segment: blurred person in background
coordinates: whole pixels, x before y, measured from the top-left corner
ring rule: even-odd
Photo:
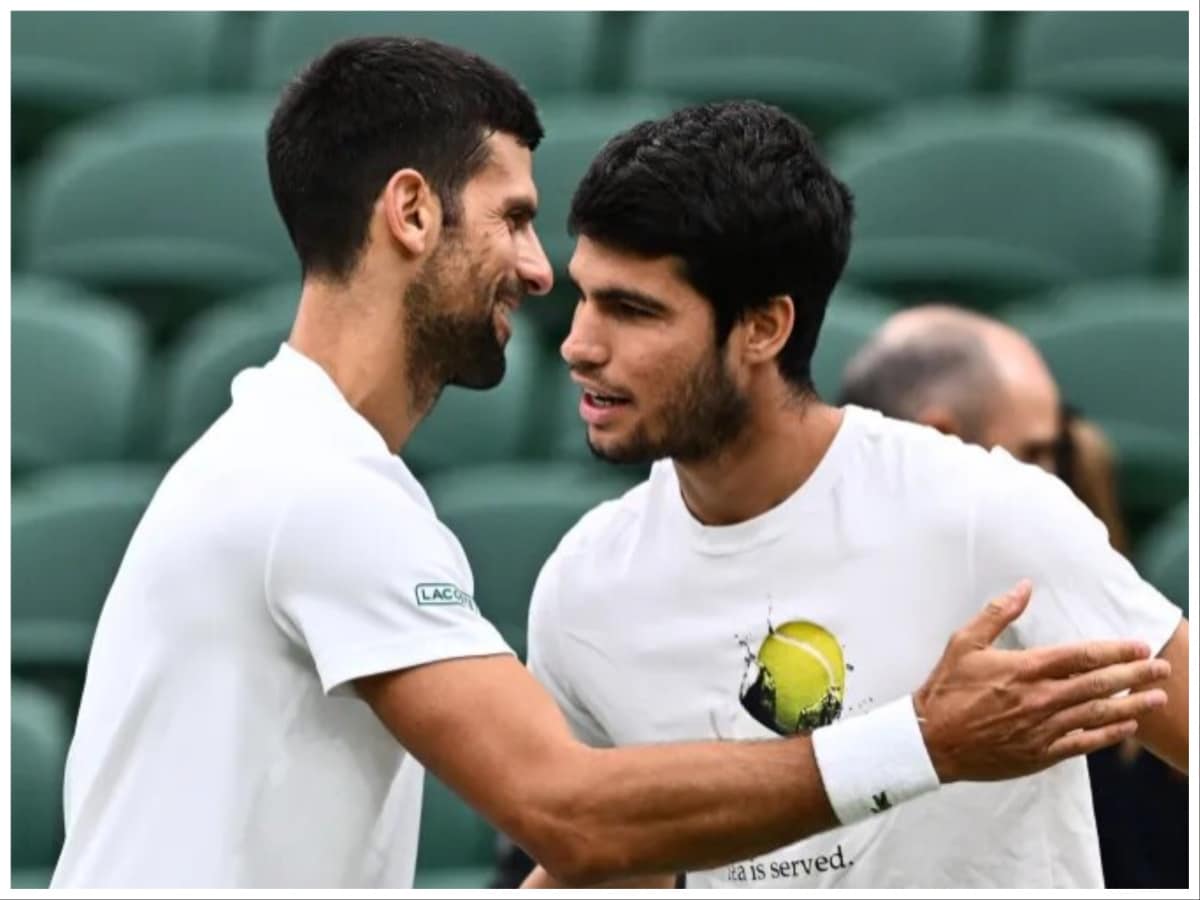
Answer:
[[[1027,585],[1003,592],[980,612],[974,592],[964,592],[960,634],[922,667],[928,678],[897,706],[790,740],[595,750],[573,738],[560,712],[480,612],[469,562],[398,454],[447,383],[486,390],[502,380],[513,313],[524,295],[547,293],[553,276],[532,224],[538,203],[531,162],[543,130],[530,97],[509,75],[477,56],[419,38],[361,38],[336,44],[286,87],[267,130],[267,163],[274,199],[302,265],[303,279],[294,327],[273,361],[236,377],[231,408],[170,468],[133,535],[98,622],[64,784],[66,837],[52,887],[410,887],[413,878],[424,771],[427,767],[567,883],[725,863],[835,827],[847,802],[864,815],[934,791],[941,783],[1025,775],[1132,734],[1143,714],[1170,701],[1159,688],[1115,698],[1123,689],[1152,686],[1170,671],[1136,635],[1015,654],[989,646],[1030,602]]]
[[[896,312],[846,365],[839,401],[875,409],[888,416],[925,425],[986,448],[1001,447],[1019,461],[1034,464],[1063,479],[1108,528],[1111,545],[1127,555],[1129,540],[1118,509],[1111,448],[1101,431],[1063,406],[1055,380],[1034,345],[1016,330],[986,316],[953,306],[928,304]]]
[[[528,665],[555,698],[578,735],[597,748],[681,740],[766,738],[799,734],[835,721],[850,725],[902,698],[962,615],[962,598],[1025,575],[1036,584],[1033,604],[1002,636],[1006,648],[1028,648],[1082,638],[1139,635],[1172,664],[1168,705],[1141,718],[1137,738],[1183,771],[1188,758],[1187,622],[1107,541],[1104,529],[1059,481],[1012,458],[855,405],[833,406],[819,398],[809,371],[826,308],[850,251],[853,204],[849,192],[824,164],[808,130],[779,109],[752,100],[697,105],[636,126],[611,139],[591,165],[573,197],[569,224],[578,241],[568,269],[579,297],[562,353],[579,388],[587,443],[596,457],[619,464],[654,462],[648,481],[587,513],[564,537],[538,576],[529,611]],[[845,828],[728,865],[688,869],[687,887],[1095,887],[1104,885],[1085,762],[1076,760],[1006,785],[969,785],[900,807],[887,818],[840,816]],[[1033,391],[1022,398],[1031,422],[1001,419],[987,433],[1049,466],[1058,450],[1058,398]],[[537,869],[526,884],[551,887],[556,879]],[[670,875],[638,884],[669,887]]]
[[[954,306],[930,304],[911,308],[892,315],[846,365],[839,401],[874,409],[896,418],[917,422],[987,448],[1001,447],[1021,461],[1038,465],[1061,478],[1104,524],[1113,547],[1128,556],[1128,535],[1118,504],[1112,448],[1101,430],[1065,405],[1050,370],[1034,345],[1018,331],[992,318]],[[1187,816],[1187,778],[1132,741],[1089,755],[1088,763],[1106,886],[1120,888],[1186,887],[1188,863]]]

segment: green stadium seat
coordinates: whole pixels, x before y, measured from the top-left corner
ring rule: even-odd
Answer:
[[[11,336],[12,352],[12,467],[18,475],[38,467],[93,460],[119,459],[129,449],[136,400],[144,369],[146,351],[144,331],[136,317],[128,310],[69,284],[31,277],[17,277],[12,284]]]
[[[479,814],[434,775],[426,773],[425,780],[414,889],[473,889],[485,887],[493,874],[495,863],[496,832]]]
[[[157,451],[165,459],[177,459],[231,405],[231,381],[243,369],[264,364],[274,357],[289,334],[300,290],[296,284],[289,284],[227,302],[203,314],[193,321],[170,349],[163,363],[164,371],[160,428]],[[285,291],[290,293],[292,304],[283,303]]]
[[[34,478],[13,492],[11,513],[12,657],[14,668],[78,668],[85,662],[99,613],[135,528],[164,472],[158,466],[61,467]]]
[[[1166,186],[1164,164],[1153,142],[1134,127],[1034,101],[980,100],[903,109],[842,134],[831,146],[831,166],[856,195],[857,224],[846,277],[855,282],[912,300],[947,294],[960,302],[989,306],[1004,298],[1080,280],[1143,274],[1152,267]]]
[[[254,80],[259,87],[276,88],[298,73],[304,66],[339,40],[357,36],[400,35],[425,37],[472,51],[507,69],[535,95],[589,90],[600,27],[600,14],[592,12],[506,12],[484,11],[462,12],[395,12],[275,12],[266,14],[259,37]]]
[[[222,12],[91,12],[69,11],[43,12],[18,11],[11,14],[11,57],[14,151],[18,157],[28,156],[54,128],[107,107],[163,95],[205,91],[212,82],[213,65],[222,43]]]
[[[1188,566],[1191,546],[1189,540],[1188,505],[1186,500],[1168,513],[1144,539],[1139,549],[1138,566],[1143,576],[1183,610],[1185,616],[1189,614]]]
[[[836,402],[841,389],[841,384],[846,364],[857,351],[898,307],[887,299],[843,283],[838,287],[831,298],[818,339],[812,365],[813,380],[819,394],[827,402]]]
[[[1131,117],[1155,131],[1166,142],[1178,162],[1186,163],[1188,136],[1188,12],[1180,11],[1035,11],[1023,16],[1017,28],[1014,57],[1014,81],[1018,90],[1051,94],[1094,104]]]
[[[1036,343],[1055,375],[1065,400],[1102,429],[1114,446],[1118,469],[1118,486],[1123,509],[1133,518],[1133,528],[1148,516],[1156,516],[1188,495],[1188,296],[1186,283],[1126,281],[1077,286],[1027,300],[1022,307],[1014,307],[1005,317]]]
[[[145,298],[150,321],[180,319],[221,295],[290,277],[298,280],[299,267],[270,193],[265,156],[265,133],[272,106],[262,98],[235,98],[148,103],[120,109],[70,132],[55,144],[38,168],[30,188],[29,267],[36,271],[105,288],[125,299]]]
[[[11,693],[11,848],[12,884],[14,888],[47,888],[57,859],[63,838],[63,776],[69,737],[67,715],[55,698],[35,685],[14,678]]]
[[[530,455],[537,449],[530,446],[547,364],[534,326],[521,310],[506,349],[507,368],[503,381],[498,387],[483,391],[450,386],[443,391],[430,415],[418,425],[400,455],[419,477],[450,467],[516,460]]]
[[[483,614],[516,643],[512,646],[523,658],[528,605],[538,572],[563,535],[591,508],[624,492],[631,484],[616,466],[605,472],[591,466],[564,462],[532,463],[482,466],[449,471],[429,480],[426,487],[439,517],[460,540],[472,568],[476,585],[475,598]]]
[[[983,25],[979,12],[691,12],[646,12],[635,30],[631,64],[631,85],[637,89],[706,100],[752,97],[780,105],[799,115],[818,134],[832,124],[916,97],[969,92],[979,73]]]

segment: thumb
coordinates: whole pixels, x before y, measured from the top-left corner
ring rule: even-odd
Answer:
[[[1028,579],[1023,579],[1006,593],[989,601],[986,605],[963,629],[963,633],[974,646],[986,646],[992,644],[996,639],[1026,608],[1031,598],[1032,584]]]

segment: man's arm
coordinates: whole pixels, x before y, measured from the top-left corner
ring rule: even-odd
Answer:
[[[1179,622],[1177,628],[1158,655],[1171,664],[1171,674],[1162,686],[1168,697],[1166,705],[1148,712],[1139,720],[1138,739],[1143,746],[1180,772],[1188,774],[1188,724],[1189,708],[1188,659],[1189,647],[1188,622],[1186,617]]]
[[[1068,420],[1074,464],[1070,485],[1076,494],[1105,525],[1110,543],[1118,552],[1128,557],[1129,543],[1127,533],[1120,515],[1113,475],[1112,447],[1105,436],[1094,424],[1082,418],[1072,417]],[[1146,715],[1139,723],[1138,739],[1141,744],[1176,769],[1186,774],[1188,770],[1188,661],[1189,645],[1187,618],[1181,620],[1158,656],[1172,663],[1172,676],[1163,686],[1169,696],[1167,705]]]
[[[1187,772],[1188,740],[1188,627],[1178,608],[1142,578],[1130,562],[1111,547],[1103,523],[1059,481],[1032,467],[1018,465],[1003,455],[993,454],[991,477],[976,479],[980,491],[973,565],[979,592],[990,592],[1018,575],[1029,575],[1037,585],[1037,595],[1029,613],[1012,626],[1016,645],[1030,647],[1067,641],[1122,637],[1144,640],[1159,656],[1172,664],[1173,677],[1161,686],[1168,693],[1168,703],[1139,722],[1139,741],[1175,768]]]
[[[1157,755],[1182,772],[1187,772],[1188,724],[1188,640],[1187,623],[1185,619],[1158,657],[1171,663],[1171,674],[1160,686],[1167,692],[1167,704],[1144,714],[1139,721],[1137,740]],[[673,886],[675,875],[647,877],[592,886],[611,888],[669,888]],[[565,886],[538,865],[522,885],[523,888],[560,888]]]
[[[357,680],[356,688],[404,747],[500,829],[509,834],[563,884],[577,884],[714,867],[790,844],[839,824],[823,786],[808,736],[758,742],[704,742],[593,750],[576,741],[555,704],[517,661],[508,656],[443,661]],[[1167,663],[1145,659],[1150,649],[1135,642],[1102,642],[1016,652],[993,649],[990,643],[1029,603],[1028,586],[994,602],[952,638],[941,661],[914,701],[929,754],[940,781],[991,780],[1030,774],[1065,758],[1107,746],[1135,732],[1137,717],[1166,701],[1156,689],[1115,698],[1113,693],[1150,684],[1166,675]]]

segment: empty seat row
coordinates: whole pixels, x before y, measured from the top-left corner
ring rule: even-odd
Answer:
[[[901,296],[945,290],[961,301],[993,304],[996,297],[1078,281],[1155,272],[1187,217],[1167,214],[1180,205],[1159,150],[1134,126],[1034,100],[975,101],[903,108],[842,132],[828,146],[830,165],[856,192],[858,217],[847,279]],[[263,137],[272,105],[262,96],[147,103],[121,108],[68,133],[21,183],[19,213],[27,217],[24,267],[40,275],[73,280],[114,294],[141,311],[155,335],[166,334],[217,298],[298,276],[298,266],[270,194]],[[599,98],[590,104],[547,105],[547,135],[534,164],[543,204],[538,227],[563,291],[573,242],[566,232],[567,209],[576,184],[602,143],[620,129],[671,109],[668,99],[646,96],[630,102]]]
[[[230,382],[240,370],[268,362],[288,335],[297,289],[289,282],[232,299],[197,318],[161,356],[150,357],[141,323],[126,308],[66,284],[40,279],[17,279],[13,293],[13,469],[17,474],[63,463],[136,458],[171,460],[185,450],[230,404]],[[1117,448],[1126,500],[1158,512],[1187,491],[1187,288],[1185,282],[1117,280],[1049,290],[1002,309],[1002,315],[1035,340],[1053,368],[1066,399],[1105,429]],[[522,320],[508,346],[508,373],[499,388],[483,392],[449,387],[402,454],[421,476],[449,467],[526,459],[585,459],[588,455],[577,410],[578,394],[551,340],[545,340],[538,323]],[[846,284],[832,298],[813,363],[815,385],[826,399],[836,398],[845,362],[897,306],[883,297]]]
[[[635,91],[663,91],[693,99],[753,96],[778,102],[823,125],[914,98],[967,93],[980,85],[995,32],[1012,31],[1011,47],[1003,66],[1014,89],[1074,98],[1135,116],[1186,151],[1187,93],[1187,17],[1185,12],[1036,12],[1020,15],[1011,29],[997,27],[995,14],[966,12],[650,12],[633,15],[591,12],[274,12],[262,14],[17,12],[12,18],[13,84],[19,148],[31,146],[55,124],[110,105],[170,93],[192,93],[230,85],[273,91],[337,39],[367,34],[410,34],[430,37],[482,53],[515,73],[540,99],[608,84]]]
[[[846,278],[902,296],[943,294],[989,306],[999,298],[1085,279],[1116,277],[1147,271],[1154,266],[1170,184],[1157,147],[1140,131],[1122,122],[1102,119],[1043,102],[1002,99],[899,109],[837,135],[828,148],[831,167],[855,193],[857,218]]]
[[[40,279],[18,279],[14,284],[12,318],[13,365],[13,473],[18,477],[44,468],[71,463],[137,459],[172,460],[188,448],[231,403],[231,381],[241,370],[268,363],[288,336],[298,291],[293,283],[239,298],[199,316],[161,356],[151,358],[140,321],[123,306],[64,284]],[[500,387],[484,392],[449,386],[404,450],[405,461],[420,475],[446,467],[514,459],[555,457],[561,430],[582,431],[578,417],[562,419],[562,392],[576,391],[561,362],[545,352],[532,322],[520,322],[507,346],[507,373]]]

